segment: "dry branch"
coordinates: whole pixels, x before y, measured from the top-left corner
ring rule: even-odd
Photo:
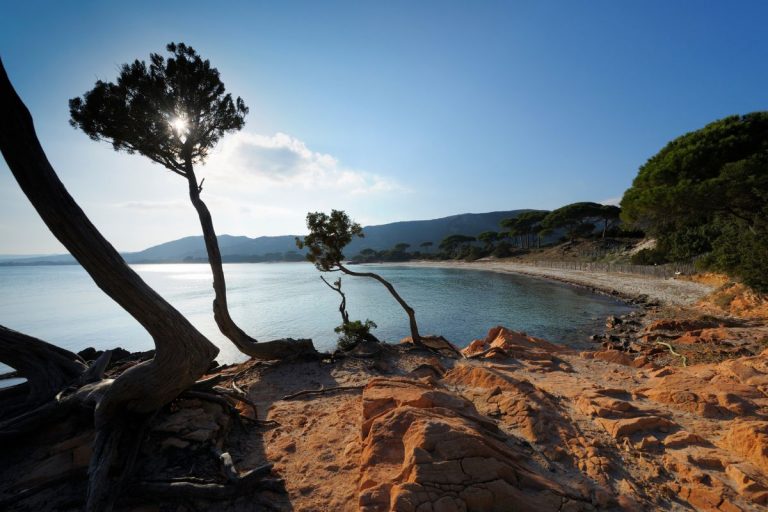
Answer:
[[[367,385],[356,385],[354,386],[341,386],[317,389],[318,390],[304,390],[291,394],[285,396],[280,399],[286,401],[294,399],[303,396],[312,395],[316,395],[340,391],[362,390]]]

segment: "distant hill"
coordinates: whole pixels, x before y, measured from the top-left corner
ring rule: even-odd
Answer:
[[[347,258],[355,255],[365,248],[377,250],[389,249],[400,243],[411,244],[411,250],[420,250],[419,245],[424,242],[434,242],[431,250],[435,250],[444,237],[455,234],[475,236],[484,231],[500,231],[499,222],[503,219],[515,217],[526,210],[510,210],[475,214],[469,213],[429,220],[405,221],[364,227],[364,238],[354,240],[345,251]],[[294,260],[302,259],[296,246],[294,235],[253,237],[220,235],[218,239],[224,261],[240,261],[279,260],[283,259]],[[128,263],[154,263],[206,260],[206,252],[202,236],[190,236],[151,247],[142,251],[122,254]],[[30,265],[75,263],[69,254],[25,258],[7,258],[0,261],[0,265]]]

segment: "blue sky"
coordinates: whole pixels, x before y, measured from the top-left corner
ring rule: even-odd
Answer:
[[[134,250],[200,232],[183,180],[140,156],[115,153],[108,144],[94,142],[68,125],[67,100],[88,90],[97,79],[114,80],[119,64],[160,52],[169,41],[185,41],[218,68],[229,92],[242,97],[251,109],[242,133],[226,137],[198,175],[206,177],[204,193],[218,232],[251,236],[302,233],[305,212],[339,207],[364,224],[439,217],[456,213],[525,208],[554,208],[574,201],[619,199],[642,164],[672,138],[726,115],[766,109],[768,88],[767,2],[680,1],[338,2],[4,2],[0,26],[0,55],[16,88],[32,112],[43,145],[60,177],[93,221],[119,250]],[[0,253],[47,253],[63,251],[18,190],[4,162],[0,162]]]

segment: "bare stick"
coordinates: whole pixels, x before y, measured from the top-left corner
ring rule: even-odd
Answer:
[[[294,399],[303,396],[309,395],[322,394],[339,391],[343,391],[360,390],[366,387],[366,385],[358,385],[354,386],[341,386],[317,389],[318,390],[304,390],[288,395],[284,396],[281,400],[285,401]]]
[[[666,346],[671,354],[679,357],[682,358],[682,366],[685,367],[687,366],[687,357],[684,355],[677,353],[674,349],[671,344],[664,342],[658,341],[654,342],[658,345],[661,345]]]

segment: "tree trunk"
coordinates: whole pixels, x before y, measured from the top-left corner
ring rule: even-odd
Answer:
[[[242,330],[233,320],[228,310],[226,285],[221,254],[210,212],[200,196],[201,188],[198,184],[191,161],[187,158],[185,162],[185,171],[188,182],[190,200],[197,212],[202,230],[210,267],[213,275],[213,287],[215,297],[213,303],[214,318],[221,333],[231,340],[241,352],[251,357],[259,359],[281,359],[298,355],[317,354],[311,340],[305,339],[294,340],[289,338],[260,343]]]
[[[341,290],[341,280],[339,277],[338,285],[336,286],[331,285],[321,274],[320,279],[330,288],[338,293],[341,297],[341,301],[339,307],[339,311],[341,315],[342,319],[342,325],[346,325],[350,323],[349,315],[346,309],[346,295]]]
[[[33,337],[0,326],[0,361],[14,368],[20,377],[26,378],[28,383],[20,385],[27,391],[20,396],[13,397],[13,402],[0,401],[0,419],[4,419],[18,412],[21,408],[31,409],[54,398],[57,393],[77,380],[87,369],[85,362],[77,355]]]
[[[346,274],[358,277],[367,277],[372,278],[378,281],[386,287],[390,293],[405,311],[408,316],[411,335],[412,339],[415,344],[421,344],[422,339],[418,331],[418,328],[415,317],[415,312],[396,291],[393,285],[376,273],[368,272],[355,272],[348,269],[341,264],[338,264],[339,269]]]
[[[219,350],[189,323],[182,315],[151,288],[133,271],[90,221],[62,184],[49,162],[36,135],[31,115],[13,88],[0,61],[0,148],[9,168],[26,196],[55,237],[63,244],[104,292],[137,320],[152,337],[157,351],[153,359],[130,368],[113,381],[98,400],[94,416],[96,429],[109,432],[113,426],[118,427],[122,414],[149,415],[168,403],[196,381],[209,367]],[[109,510],[116,496],[112,495],[110,485],[91,479],[86,510]],[[95,452],[90,467],[112,467],[116,451]]]

